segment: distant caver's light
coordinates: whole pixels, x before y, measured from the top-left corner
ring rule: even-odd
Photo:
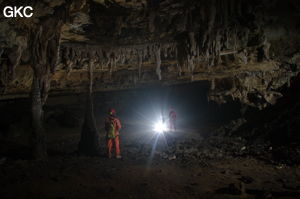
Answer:
[[[166,131],[167,131],[167,127],[165,123],[161,122],[157,122],[156,124],[155,122],[154,129],[153,130],[158,133],[162,133]]]

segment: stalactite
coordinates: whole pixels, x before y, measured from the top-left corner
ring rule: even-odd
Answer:
[[[188,37],[189,35],[190,50],[190,54],[191,56],[195,56],[197,54],[196,50],[197,52],[197,45],[195,39],[195,33],[193,32],[189,32]]]
[[[155,11],[151,11],[149,14],[149,32],[154,32],[155,30],[155,19],[156,15]]]
[[[139,81],[141,78],[142,68],[143,56],[143,52],[139,50],[138,49],[137,55],[138,53],[138,73]]]
[[[216,12],[215,1],[213,0],[210,4],[210,8],[208,9],[209,13],[207,14],[209,17],[208,16],[207,29],[204,34],[203,38],[202,47],[206,47],[205,46],[209,47],[210,46],[206,44],[211,42],[209,40],[211,39],[210,35],[213,29],[215,22]]]
[[[116,17],[115,26],[115,35],[121,35],[122,31],[123,23],[123,17],[122,16],[118,16]]]
[[[163,55],[164,53],[164,58],[167,58],[168,56],[168,48],[164,48]]]
[[[192,76],[193,74],[193,72],[195,68],[195,60],[197,53],[197,45],[195,39],[195,33],[193,32],[189,32],[188,37],[189,35],[189,41],[190,51],[188,57],[188,62],[189,70],[191,74]]]
[[[221,46],[221,42],[222,36],[219,30],[218,32],[217,30],[217,34],[215,42],[215,53],[214,51],[216,63],[214,64],[218,65],[220,62],[220,58]]]
[[[149,32],[155,32],[156,27],[155,26],[155,20],[157,13],[156,13],[159,7],[160,1],[154,0],[150,0],[147,2],[148,6],[149,13],[148,20],[149,20],[148,24]]]
[[[161,50],[160,45],[156,45],[154,49],[155,58],[156,64],[156,73],[158,77],[159,81],[160,80],[162,79],[161,72]]]
[[[271,45],[270,41],[269,43],[266,36],[264,36],[262,44],[262,48],[264,53],[264,57],[267,61],[268,60],[270,59],[270,55],[269,54],[271,53],[269,53]]]
[[[7,90],[7,85],[8,87],[9,82],[8,67],[6,61],[4,60],[2,60],[2,54],[6,53],[4,52],[6,51],[2,48],[0,48],[0,52],[1,54],[0,59],[1,57],[0,62],[0,82],[1,88],[0,92],[1,94],[5,94]]]
[[[59,56],[60,42],[60,33],[56,32],[51,40],[49,40],[48,47],[48,62],[50,66],[50,71],[53,75],[54,73],[59,60]],[[74,58],[74,51],[72,51],[72,55]]]
[[[62,52],[61,57],[61,62],[65,65],[67,65],[67,62],[70,60],[69,55],[69,49],[71,48],[65,47],[62,49],[63,54]]]
[[[9,65],[8,64],[9,79],[10,81],[14,80],[15,72],[16,67],[19,65],[23,51],[27,48],[27,38],[24,36],[18,36],[16,39],[16,44],[13,48],[9,49],[8,55]]]
[[[19,46],[17,46],[9,50],[11,51],[8,55],[9,62],[8,73],[10,81],[14,80],[15,68],[19,65],[22,53],[22,48]]]
[[[210,82],[210,89],[211,91],[215,90],[216,86],[215,83],[215,79],[212,79]]]

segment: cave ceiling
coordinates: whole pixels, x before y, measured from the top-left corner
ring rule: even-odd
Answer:
[[[14,5],[18,6],[31,5],[34,9],[34,15],[30,18],[4,18],[1,14],[0,23],[0,99],[8,99],[25,97],[29,94],[33,77],[33,72],[30,66],[39,55],[51,68],[50,94],[60,94],[85,92],[88,84],[88,65],[93,64],[94,91],[117,90],[144,87],[150,85],[168,85],[186,83],[197,81],[209,81],[211,86],[207,98],[222,104],[230,100],[238,100],[248,105],[263,108],[276,102],[282,95],[280,91],[283,87],[288,87],[294,76],[299,73],[300,55],[300,7],[296,0],[266,0],[262,1],[222,0],[67,0],[44,0],[0,1],[1,10],[8,5]],[[57,43],[50,42],[49,38],[54,39]],[[48,44],[42,45],[38,48],[39,42]],[[52,53],[57,47],[58,53]]]

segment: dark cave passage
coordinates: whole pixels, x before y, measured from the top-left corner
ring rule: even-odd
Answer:
[[[124,137],[127,137],[126,132],[139,132],[152,134],[152,124],[161,116],[167,117],[170,106],[177,112],[178,118],[177,123],[179,131],[189,131],[199,133],[204,137],[209,135],[213,130],[222,125],[241,116],[240,110],[241,106],[238,102],[219,105],[213,102],[208,102],[207,98],[208,84],[203,81],[198,83],[166,87],[150,87],[145,89],[118,91],[99,93],[94,93],[94,103],[95,107],[94,112],[97,127],[102,137],[105,133],[103,127],[107,111],[110,107],[114,107],[117,111],[118,116],[122,122]],[[68,96],[56,96],[50,97],[44,107],[45,115],[44,119],[46,126],[47,137],[54,135],[58,135],[62,142],[70,135],[69,130],[77,140],[80,133],[80,128],[83,122],[85,106],[85,95],[70,95]],[[28,115],[29,113],[30,102],[24,98],[24,100],[6,101],[1,102],[1,109],[6,117],[1,120],[1,138],[8,140],[13,142],[17,140],[19,144],[30,145],[30,128]],[[67,153],[73,152],[70,149],[77,150],[77,144],[73,142]],[[1,154],[6,157],[9,154]],[[103,142],[104,138],[102,138],[102,146]]]

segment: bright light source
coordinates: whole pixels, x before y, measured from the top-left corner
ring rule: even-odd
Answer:
[[[158,133],[162,133],[166,131],[167,131],[167,127],[165,123],[161,122],[157,122],[154,126],[154,129],[153,130]]]

